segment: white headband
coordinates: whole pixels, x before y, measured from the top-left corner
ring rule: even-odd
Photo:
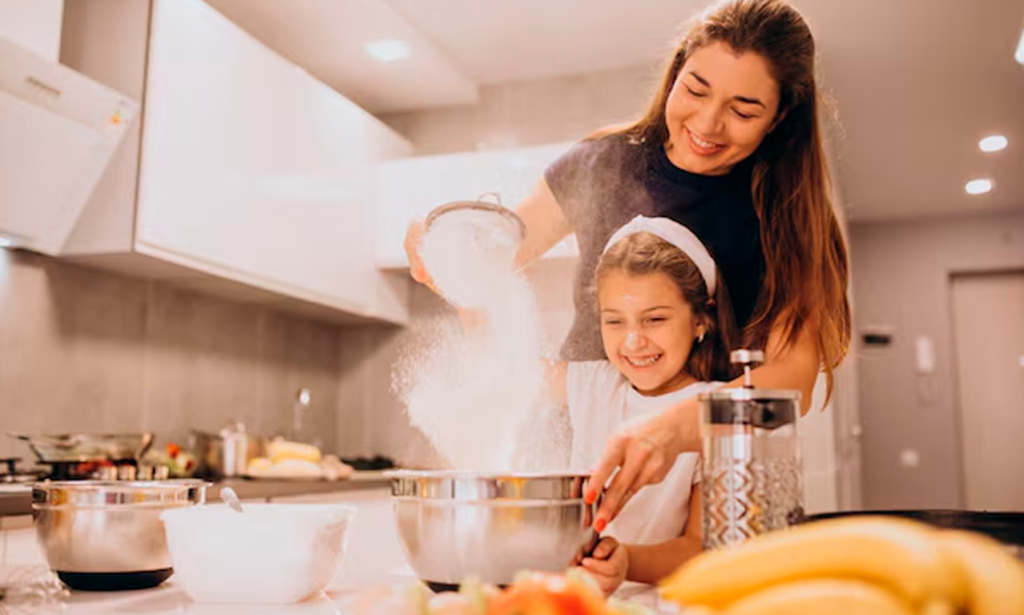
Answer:
[[[652,218],[639,215],[628,223],[617,230],[612,236],[605,247],[604,252],[608,251],[612,246],[628,236],[643,232],[649,233],[666,241],[681,250],[695,263],[705,282],[709,297],[714,297],[716,286],[716,267],[715,262],[705,246],[695,234],[686,227],[671,219],[662,217]]]

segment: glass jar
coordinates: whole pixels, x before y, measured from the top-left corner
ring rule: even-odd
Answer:
[[[702,485],[704,547],[710,549],[735,545],[757,535],[799,523],[804,518],[802,469],[798,433],[800,393],[796,391],[757,389],[752,386],[750,371],[755,364],[764,361],[761,351],[738,350],[731,353],[731,361],[744,365],[745,387],[718,390],[701,394],[703,454]]]

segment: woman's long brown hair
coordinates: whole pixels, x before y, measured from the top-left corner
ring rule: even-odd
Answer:
[[[596,134],[627,133],[636,140],[663,144],[670,138],[664,114],[669,94],[689,54],[713,42],[724,42],[737,52],[755,52],[767,60],[780,90],[780,121],[751,157],[754,163],[752,197],[760,222],[761,241],[766,263],[766,275],[756,310],[744,330],[744,344],[764,349],[771,329],[781,328],[784,344],[791,345],[808,324],[817,328],[817,344],[831,393],[834,371],[848,351],[851,335],[851,315],[847,297],[848,263],[846,244],[834,210],[832,190],[819,122],[820,99],[815,80],[815,42],[803,17],[783,0],[729,0],[710,8],[694,21],[672,57],[655,96],[645,114],[633,124],[612,128]]]

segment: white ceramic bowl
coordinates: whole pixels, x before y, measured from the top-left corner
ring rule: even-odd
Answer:
[[[348,529],[355,514],[354,508],[328,504],[246,504],[242,514],[223,506],[206,506],[169,510],[162,513],[169,550],[174,568],[173,582],[197,602],[283,604],[299,602],[323,590],[332,579],[343,559]]]

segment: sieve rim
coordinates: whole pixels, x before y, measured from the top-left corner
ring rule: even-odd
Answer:
[[[458,201],[445,204],[436,208],[429,213],[425,221],[425,229],[429,230],[434,222],[442,215],[456,211],[473,210],[497,213],[513,223],[518,232],[518,241],[524,241],[526,234],[526,225],[520,216],[513,211],[501,205],[479,200],[475,201]]]

